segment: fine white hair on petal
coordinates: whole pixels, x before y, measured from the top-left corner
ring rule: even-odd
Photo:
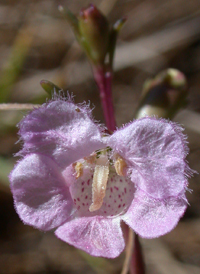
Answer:
[[[101,137],[103,129],[91,119],[91,112],[86,105],[75,105],[71,99],[67,100],[59,97],[55,100],[52,100],[38,108],[30,112],[19,124],[19,133],[24,144],[22,149],[19,153],[19,155],[25,155],[29,153],[35,153],[40,152],[54,159],[60,167],[65,168],[70,164],[85,156],[89,156],[92,152],[105,146]]]
[[[191,175],[193,171],[189,168],[186,159],[188,152],[186,136],[182,133],[183,129],[178,125],[164,119],[157,119],[153,117],[147,117],[136,120],[115,131],[112,136],[105,134],[103,127],[93,120],[90,107],[86,103],[75,105],[72,96],[63,99],[61,90],[60,95],[54,94],[54,98],[39,108],[32,110],[19,124],[19,133],[24,145],[19,155],[24,157],[15,167],[10,176],[11,187],[17,212],[25,224],[31,225],[42,230],[48,230],[58,227],[55,233],[61,239],[95,256],[114,258],[120,254],[124,248],[123,234],[120,225],[121,220],[125,221],[135,232],[145,238],[152,238],[160,236],[173,229],[185,211],[188,202],[185,196],[185,192],[188,188],[188,182],[187,177]],[[108,165],[105,172],[96,168],[100,154],[108,156]],[[104,188],[105,192],[99,196],[92,192],[92,183],[98,174],[98,186]],[[91,212],[89,209],[94,199],[101,197],[100,207]],[[89,158],[95,155],[95,160],[91,162]],[[100,177],[106,175],[106,181]]]
[[[69,190],[65,183],[65,181],[61,174],[60,169],[53,160],[43,155],[37,154],[30,154],[18,163],[10,175],[11,188],[14,198],[16,210],[21,218],[25,223],[45,231],[57,227],[66,221],[73,207],[73,204]]]
[[[66,223],[58,228],[55,232],[56,236],[66,242],[87,252],[93,256],[98,256],[110,258],[114,258],[120,255],[124,248],[125,244],[122,232],[120,225],[120,218],[113,218],[107,219],[100,217],[85,217],[87,218],[81,217],[83,218],[78,218]]]
[[[187,144],[186,136],[182,132],[183,129],[175,123],[162,119],[157,119],[153,117],[146,117],[141,119],[133,121],[133,122],[114,132],[112,136],[108,139],[108,144],[111,148],[122,156],[127,161],[129,169],[128,172],[131,176],[131,180],[136,186],[138,188],[144,191],[149,195],[155,198],[164,198],[177,195],[186,188],[188,183],[187,180],[186,175],[191,175],[192,173],[185,159],[189,150]]]
[[[187,200],[184,194],[176,197],[169,197],[165,199],[154,199],[150,197],[142,191],[138,190],[135,194],[135,197],[131,205],[128,210],[122,218],[134,231],[144,238],[155,238],[163,235],[171,231],[177,224],[179,220],[183,215],[187,207]]]

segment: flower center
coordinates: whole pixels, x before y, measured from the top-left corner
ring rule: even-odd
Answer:
[[[70,191],[76,208],[79,216],[85,216],[102,215],[105,216],[115,216],[121,214],[126,211],[132,202],[135,190],[134,185],[126,175],[126,164],[124,160],[118,155],[115,156],[114,160],[110,159],[109,155],[103,153],[99,155],[95,154],[81,160],[73,165],[74,171],[74,178],[73,182],[70,187]]]

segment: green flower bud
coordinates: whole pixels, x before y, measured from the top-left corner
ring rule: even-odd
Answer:
[[[147,116],[155,115],[159,117],[168,118],[173,118],[177,111],[186,104],[186,97],[188,93],[187,88],[187,82],[184,74],[179,71],[175,69],[170,68],[170,69],[165,70],[160,73],[153,79],[147,80],[144,84],[143,90],[140,102],[138,109],[136,113],[136,118],[140,118],[149,115]]]
[[[85,51],[93,66],[97,68],[97,69],[101,68],[112,70],[114,53],[115,52],[116,42],[118,34],[125,22],[127,18],[122,18],[116,21],[114,25],[110,27],[106,17],[92,4],[89,7],[81,10],[78,16],[76,16],[70,11],[61,6],[58,7],[60,12],[65,16],[73,31],[75,35],[77,40],[81,46]],[[108,56],[108,59],[105,57]]]
[[[88,8],[84,9],[82,9],[78,17],[79,37],[79,41],[84,48],[86,52],[89,57],[94,63],[98,63],[103,64],[104,62],[105,57],[107,53],[109,40],[109,24],[106,18],[95,6],[91,4]]]

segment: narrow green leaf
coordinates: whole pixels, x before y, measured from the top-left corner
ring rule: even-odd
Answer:
[[[9,56],[2,68],[0,76],[0,102],[5,102],[9,99],[12,88],[21,72],[23,68],[23,66],[31,46],[34,34],[34,30],[30,28],[25,28],[20,30],[14,42]]]

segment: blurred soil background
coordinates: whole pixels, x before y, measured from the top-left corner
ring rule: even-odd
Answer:
[[[133,119],[134,112],[139,100],[144,80],[153,76],[165,68],[172,67],[179,69],[187,76],[189,89],[189,99],[187,107],[176,116],[175,120],[184,125],[189,138],[191,152],[188,158],[191,168],[200,171],[200,0],[194,0],[97,0],[92,2],[107,15],[111,23],[125,15],[128,19],[119,36],[115,61],[115,71],[113,89],[114,102],[118,126]],[[93,113],[96,119],[104,122],[97,88],[93,79],[89,65],[84,54],[75,40],[67,22],[59,13],[57,8],[59,4],[66,6],[74,13],[78,13],[81,8],[87,6],[91,1],[79,0],[0,0],[0,103],[35,103],[40,104],[46,101],[47,94],[43,91],[39,84],[40,80],[45,79],[51,81],[74,94],[76,102],[89,101],[95,106]],[[123,262],[124,254],[113,260],[93,258],[57,239],[52,232],[43,233],[23,224],[15,212],[12,198],[7,177],[17,159],[12,157],[20,148],[20,143],[16,143],[18,139],[16,125],[27,111],[0,111],[0,274],[29,274],[100,273],[106,273],[110,274],[119,273]],[[185,215],[175,229],[170,233],[158,239],[150,240],[142,240],[147,270],[147,274],[196,274],[200,272],[200,180],[196,174],[190,181],[190,187],[194,192],[187,194],[190,205]]]

